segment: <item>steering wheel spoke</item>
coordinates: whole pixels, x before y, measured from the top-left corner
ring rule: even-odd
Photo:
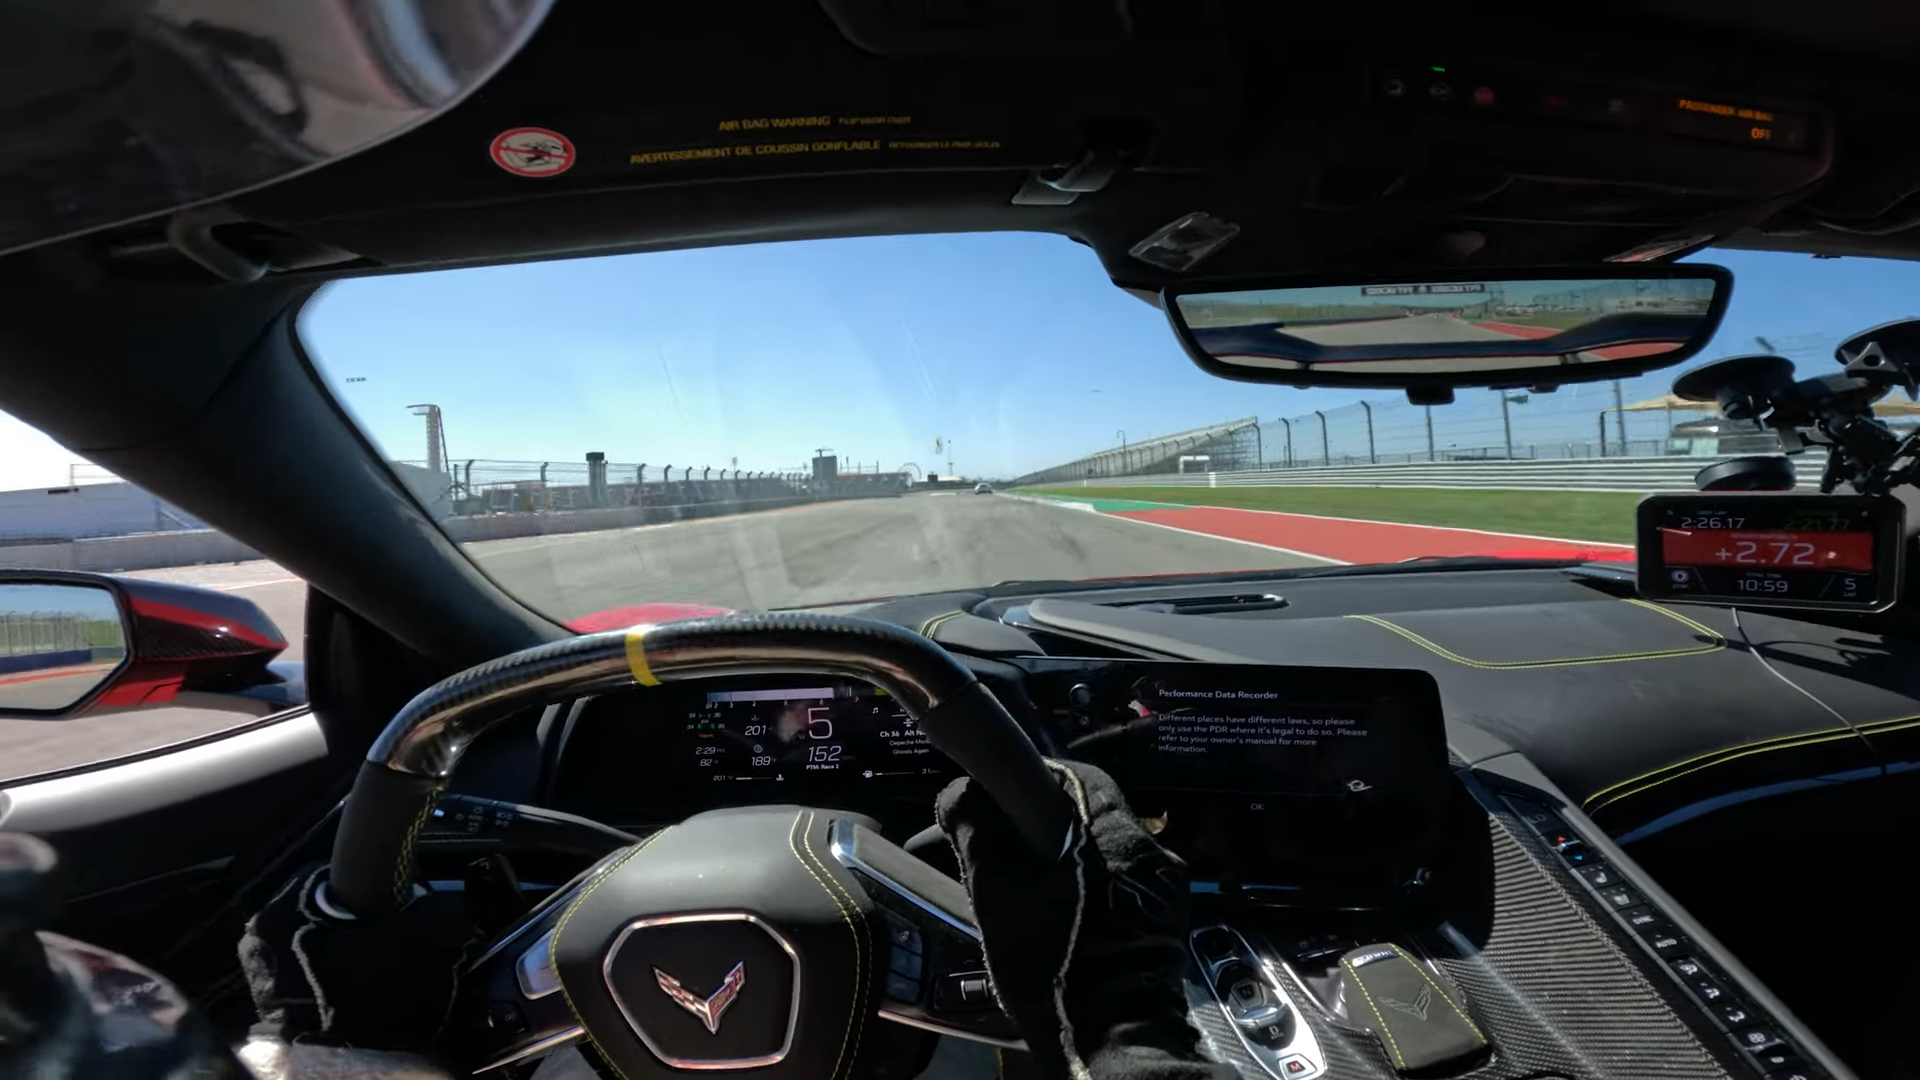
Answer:
[[[1007,1048],[1025,1049],[1017,1029],[991,994],[978,931],[964,886],[857,821],[840,818],[830,826],[831,856],[859,882],[879,911],[888,962],[878,1013],[883,1019],[932,1032]]]

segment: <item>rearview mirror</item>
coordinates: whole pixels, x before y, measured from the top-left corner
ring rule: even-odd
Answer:
[[[128,661],[126,623],[118,596],[109,588],[92,584],[0,582],[0,710],[34,714],[59,714],[74,707],[104,688]]]
[[[1715,266],[1622,264],[1567,268],[1433,273],[1390,277],[1292,278],[1181,283],[1163,290],[1162,304],[1190,357],[1211,374],[1235,380],[1305,386],[1400,388],[1549,386],[1624,378],[1679,363],[1703,349],[1719,326],[1731,294],[1732,274]]]

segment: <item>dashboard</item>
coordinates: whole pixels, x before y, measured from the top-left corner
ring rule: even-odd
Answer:
[[[1257,586],[1267,604],[1242,610],[1227,602],[1246,587],[1205,581],[913,598],[860,612],[915,627],[934,620],[933,636],[979,675],[1046,754],[1089,761],[1112,773],[1149,829],[1192,866],[1198,906],[1315,990],[1338,981],[1330,963],[1366,942],[1398,942],[1469,984],[1484,1001],[1508,993],[1502,978],[1551,999],[1575,953],[1599,970],[1623,955],[1645,975],[1619,975],[1622,1005],[1654,986],[1699,1040],[1760,1037],[1777,1063],[1783,1053],[1752,1017],[1789,1014],[1764,988],[1805,984],[1799,958],[1769,946],[1785,912],[1813,911],[1823,890],[1787,890],[1716,912],[1713,930],[1756,966],[1757,977],[1707,938],[1677,901],[1706,911],[1739,887],[1755,835],[1747,807],[1779,804],[1764,850],[1830,882],[1849,866],[1847,822],[1884,763],[1920,758],[1920,682],[1897,629],[1838,618],[1637,602],[1630,581],[1534,569],[1299,579]],[[709,808],[790,802],[858,814],[919,857],[936,862],[946,843],[931,827],[934,796],[958,773],[882,692],[847,680],[766,676],[607,693],[559,710],[543,730],[540,803],[640,834]],[[1792,1006],[1821,1031],[1849,1039],[1843,1057],[1870,1056],[1871,1025],[1796,990]],[[1659,884],[1636,872],[1616,839],[1655,869]],[[1565,903],[1588,913],[1541,929]]]
[[[1424,880],[1434,859],[1439,819],[1450,794],[1450,768],[1438,686],[1424,671],[1154,662],[1034,661],[1027,668],[1029,691],[1049,707],[1028,722],[1039,743],[1058,755],[1095,764],[1111,773],[1165,842],[1206,881],[1375,902]],[[786,802],[857,810],[908,834],[928,824],[935,793],[961,773],[883,690],[849,680],[767,677],[703,685],[699,683],[597,698],[572,735],[561,761],[557,808],[638,832],[707,808]]]

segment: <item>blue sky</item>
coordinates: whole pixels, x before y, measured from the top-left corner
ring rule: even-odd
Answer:
[[[797,468],[816,447],[831,447],[847,460],[945,471],[936,436],[952,442],[954,465],[965,474],[1003,476],[1057,463],[1116,444],[1232,418],[1290,416],[1351,403],[1355,392],[1233,384],[1203,375],[1180,351],[1158,310],[1114,288],[1089,249],[1055,235],[994,234],[879,238],[720,248],[338,282],[314,301],[302,325],[314,356],[347,406],[393,458],[424,458],[423,425],[406,407],[426,400],[443,406],[452,457],[576,461],[595,449],[620,462],[768,469]],[[1720,251],[1707,259],[1733,268],[1738,283],[1728,321],[1705,358],[1756,350],[1755,335],[1800,345],[1802,369],[1811,369],[1834,338],[1877,322],[1920,313],[1920,265]],[[0,416],[0,489],[63,483],[75,454]],[[1629,398],[1662,394],[1674,370],[1639,379]]]

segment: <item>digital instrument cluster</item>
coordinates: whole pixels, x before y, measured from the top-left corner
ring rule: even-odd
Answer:
[[[1891,497],[1704,492],[1647,496],[1638,508],[1637,574],[1639,591],[1649,599],[1692,600],[1741,606],[1877,612],[1891,606],[1899,595],[1905,508]]]
[[[719,807],[779,803],[847,808],[885,818],[896,812],[924,822],[934,796],[958,771],[892,697],[865,683],[817,676],[764,676],[679,684],[603,696],[586,702],[564,739],[554,783],[559,808],[622,827],[655,826]]]
[[[823,780],[870,781],[944,775],[953,768],[893,699],[877,689],[859,684],[841,683],[804,686],[706,691],[685,713],[671,746],[672,767],[691,782],[734,784],[808,784]]]

